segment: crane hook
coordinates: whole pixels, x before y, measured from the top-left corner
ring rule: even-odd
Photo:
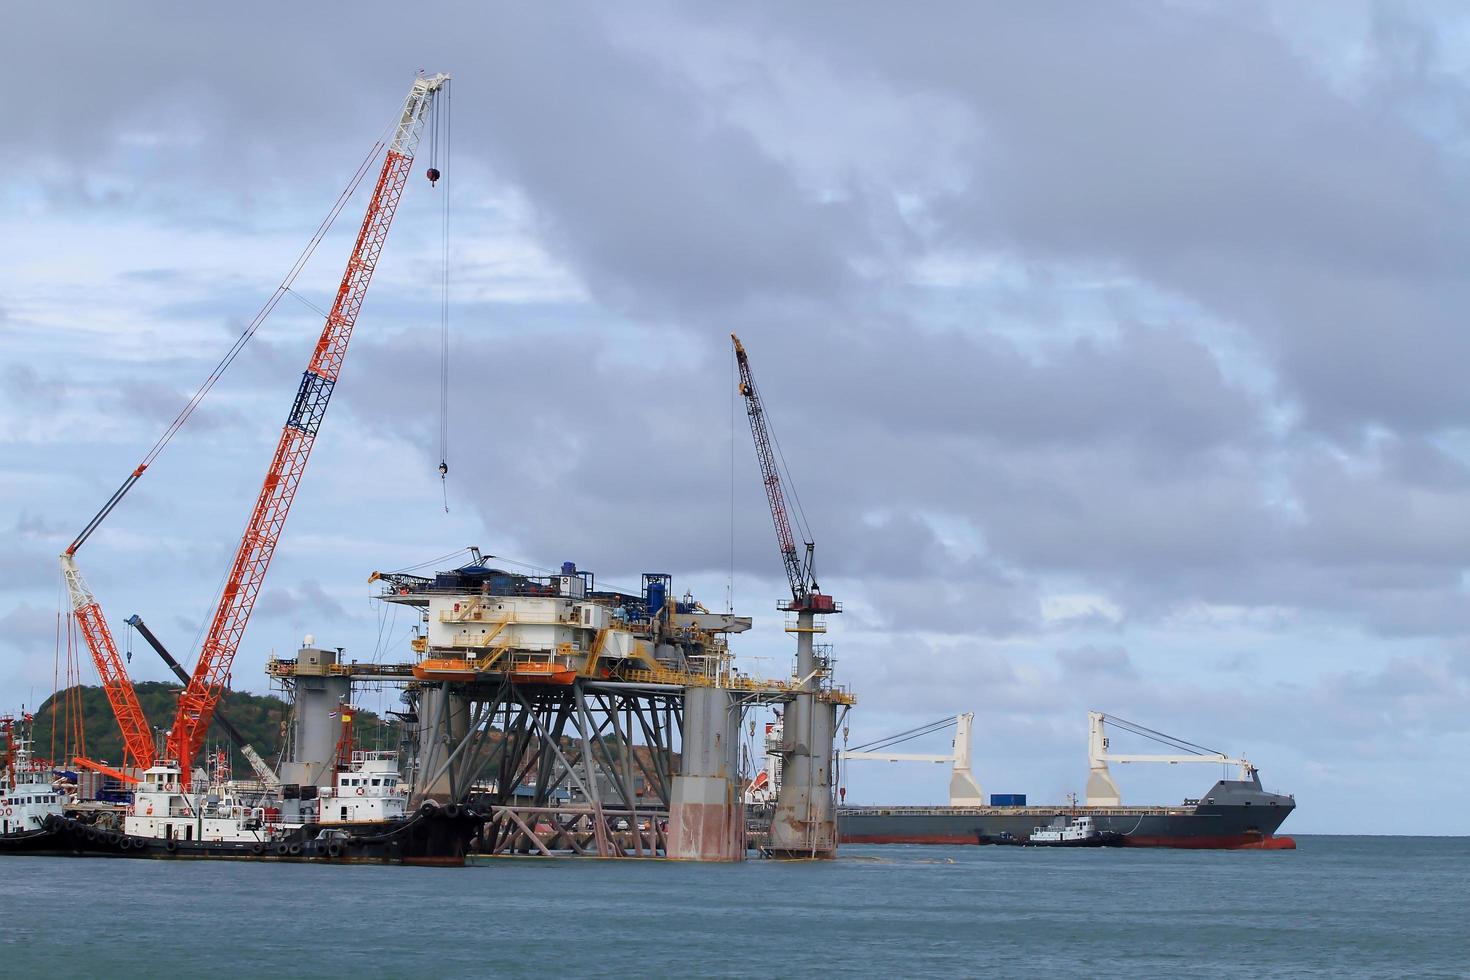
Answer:
[[[436,186],[438,180],[441,176],[440,171],[434,167],[429,167],[426,172],[426,175],[430,181],[431,186]]]

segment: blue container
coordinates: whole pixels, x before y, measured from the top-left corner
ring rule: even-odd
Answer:
[[[990,806],[1006,807],[1010,806],[1023,807],[1027,805],[1027,798],[1025,794],[992,794],[990,797]]]

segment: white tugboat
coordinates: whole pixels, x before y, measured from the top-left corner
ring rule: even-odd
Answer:
[[[134,802],[124,819],[123,831],[129,837],[154,839],[173,844],[196,841],[217,843],[228,842],[246,843],[269,842],[300,829],[300,824],[289,825],[280,823],[278,807],[252,804],[233,781],[216,778],[202,794],[186,791],[181,784],[181,772],[175,763],[165,760],[145,770],[135,790]]]
[[[23,711],[19,716],[0,716],[0,734],[5,750],[4,768],[0,772],[0,853],[22,853],[44,849],[52,834],[46,827],[47,816],[60,816],[68,798],[56,784],[54,773],[47,762],[35,758],[32,750],[31,727],[33,716]]]
[[[336,774],[335,785],[319,787],[318,794],[319,811],[318,822],[325,828],[351,829],[351,825],[368,823],[375,824],[403,819],[407,812],[408,789],[399,776],[396,751],[351,751],[347,768]]]
[[[1055,824],[1043,827],[1034,827],[1026,843],[1030,846],[1082,847],[1122,846],[1124,837],[1120,834],[1098,830],[1092,816],[1080,816],[1061,826]]]

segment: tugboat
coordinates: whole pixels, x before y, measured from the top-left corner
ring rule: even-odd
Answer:
[[[1102,831],[1097,828],[1092,816],[1080,816],[1061,826],[1055,824],[1044,827],[1034,827],[1028,839],[1019,842],[1021,846],[1040,847],[1120,847],[1125,845],[1125,838],[1123,834],[1111,831]]]
[[[5,762],[0,774],[0,854],[36,854],[48,852],[54,847],[54,832],[47,827],[48,818],[61,816],[68,798],[57,785],[55,774],[47,763],[34,757],[32,751],[31,730],[33,715],[22,711],[19,716],[0,716],[0,734],[4,738]]]
[[[468,843],[479,831],[482,819],[468,807],[427,802],[411,815],[407,813],[407,788],[401,784],[394,752],[351,752],[347,769],[335,773],[334,785],[318,787],[317,820],[283,823],[278,806],[250,804],[231,782],[212,781],[208,792],[197,794],[182,789],[178,766],[168,760],[146,770],[120,832],[58,815],[46,819],[45,826],[60,837],[51,853],[85,856],[463,866]]]
[[[1126,847],[1126,836],[1118,832],[1098,830],[1092,816],[1080,816],[1063,825],[1060,818],[1051,825],[1034,827],[1028,836],[1015,836],[1007,830],[995,835],[978,834],[976,842],[982,845],[1033,847]]]

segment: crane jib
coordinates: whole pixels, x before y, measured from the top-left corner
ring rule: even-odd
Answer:
[[[319,429],[328,403],[335,385],[334,381],[308,370],[304,373],[286,425],[310,435],[315,435]]]
[[[192,759],[199,750],[228,683],[233,662],[338,375],[351,334],[407,178],[429,108],[450,79],[445,73],[427,77],[420,71],[406,99],[330,312],[298,390],[232,567],[194,671],[180,696],[174,727],[169,731],[166,752],[181,767],[183,784],[192,782]],[[88,588],[72,556],[131,488],[239,350],[238,342],[155,446],[60,557],[77,625],[93,660],[123,736],[125,768],[147,769],[155,759],[153,734],[97,600]],[[242,339],[243,344],[287,290],[344,202],[345,195]],[[241,748],[264,780],[269,768],[247,746]],[[371,164],[365,160],[352,188]]]
[[[448,76],[417,79],[404,108],[397,135],[387,153],[334,302],[301,381],[263,485],[232,565],[230,586],[218,606],[189,683],[180,696],[175,723],[168,737],[167,750],[183,771],[183,781],[190,781],[193,759],[202,746],[211,719],[228,684],[231,668],[273,555],[331,395],[359,313],[410,170],[427,107]]]

